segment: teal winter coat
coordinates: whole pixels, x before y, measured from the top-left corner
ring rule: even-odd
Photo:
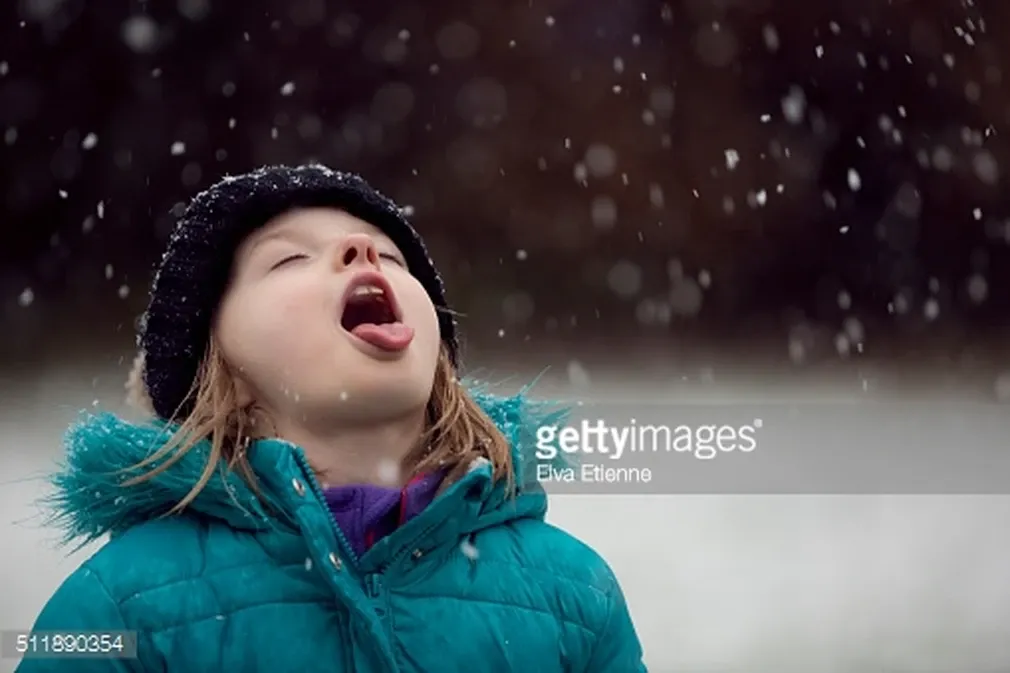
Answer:
[[[357,558],[330,515],[301,449],[277,439],[260,440],[248,452],[262,491],[259,499],[235,473],[216,476],[182,515],[160,517],[191,488],[205,464],[207,445],[199,445],[154,479],[125,489],[121,470],[140,461],[165,440],[165,426],[132,424],[108,414],[87,418],[68,432],[66,466],[56,477],[55,513],[71,539],[86,542],[110,533],[112,539],[70,576],[45,606],[34,627],[35,631],[134,631],[138,640],[136,659],[26,657],[17,673],[73,672],[216,673],[476,673],[636,673],[645,671],[641,649],[618,582],[605,562],[587,546],[544,520],[548,502],[542,489],[529,478],[532,429],[544,417],[526,398],[474,395],[511,442],[521,490],[513,497],[492,480],[490,464],[478,461],[464,477],[444,490],[425,510]]]

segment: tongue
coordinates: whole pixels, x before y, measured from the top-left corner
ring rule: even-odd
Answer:
[[[399,322],[381,324],[363,323],[352,329],[351,333],[366,342],[380,349],[388,351],[402,351],[410,345],[414,336],[413,328]]]

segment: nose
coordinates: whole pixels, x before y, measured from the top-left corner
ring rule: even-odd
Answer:
[[[337,247],[334,264],[337,270],[341,270],[358,265],[379,267],[378,253],[372,239],[369,235],[361,233],[354,233],[345,237]]]

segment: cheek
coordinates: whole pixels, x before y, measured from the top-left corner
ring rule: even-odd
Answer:
[[[424,289],[415,281],[398,291],[398,295],[401,299],[406,322],[415,328],[415,338],[426,346],[428,350],[437,355],[440,342],[440,337],[436,310]]]
[[[256,297],[249,313],[251,321],[251,329],[258,333],[281,339],[288,339],[299,336],[302,331],[314,325],[322,325],[325,318],[325,308],[316,294],[308,287],[303,290],[296,288],[290,291],[276,291]]]
[[[322,325],[324,320],[323,311],[318,298],[307,288],[288,291],[281,287],[263,287],[247,290],[226,300],[223,304],[218,323],[218,337],[226,356],[231,356],[232,361],[239,366],[252,366],[257,363],[272,359],[279,351],[294,354],[293,347],[309,345],[313,334],[320,330],[312,325]]]

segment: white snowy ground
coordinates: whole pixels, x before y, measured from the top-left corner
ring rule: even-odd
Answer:
[[[593,545],[609,560],[623,582],[651,671],[787,673],[982,673],[1010,671],[1010,496],[565,496],[552,499],[551,519]],[[38,481],[29,481],[57,457],[62,429],[78,410],[99,397],[107,407],[119,403],[119,380],[92,387],[92,372],[62,370],[0,392],[0,629],[27,628],[50,593],[88,552],[67,559],[54,549],[51,535],[39,529],[30,502],[40,494]],[[800,391],[779,387],[776,394],[808,397],[815,393],[866,394],[850,384],[835,391],[825,385]],[[642,381],[614,380],[594,387],[597,391],[642,393]],[[768,386],[735,386],[725,394],[768,393]],[[929,419],[921,422],[916,442],[931,442]],[[0,661],[0,673],[12,671],[15,661]]]

